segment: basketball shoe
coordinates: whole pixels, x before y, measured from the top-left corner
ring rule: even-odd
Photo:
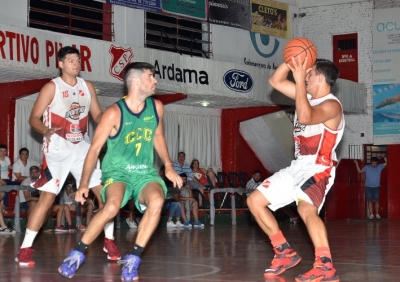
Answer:
[[[138,280],[139,276],[138,275],[137,270],[141,262],[141,259],[137,256],[130,254],[132,255],[125,255],[124,260],[120,260],[119,259],[118,264],[123,264],[121,279],[123,281],[127,281]]]
[[[20,249],[15,259],[15,261],[24,266],[33,266],[35,263],[32,258],[32,255],[34,251],[31,247],[27,248],[20,248]]]
[[[267,277],[279,275],[288,269],[293,267],[297,265],[301,261],[301,257],[291,248],[287,248],[280,251],[279,248],[281,247],[278,247],[274,249],[275,255],[271,265],[269,268],[265,269],[264,273],[264,277],[269,278]]]
[[[108,260],[115,261],[121,259],[121,255],[119,250],[115,243],[115,241],[107,238],[105,238],[104,240],[104,244],[103,251],[108,254],[107,255]]]
[[[79,251],[75,250],[71,250],[67,258],[63,261],[62,265],[58,268],[58,272],[63,276],[67,278],[72,278],[75,274],[75,273],[83,263],[85,260],[85,255]]]
[[[323,281],[336,282],[340,281],[339,277],[336,272],[336,270],[333,266],[331,259],[326,257],[317,257],[311,270],[303,274],[296,277],[295,280],[297,282],[318,282]]]

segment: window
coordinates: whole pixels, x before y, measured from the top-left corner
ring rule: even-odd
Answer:
[[[111,4],[105,4],[95,1],[67,0],[29,0],[28,11],[28,26],[34,28],[85,37],[96,39],[111,41],[113,40],[113,36],[112,13]]]
[[[364,159],[366,164],[372,163],[371,162],[371,158],[374,157],[378,158],[383,160],[383,156],[386,156],[387,147],[384,145],[379,145],[381,146],[375,145],[364,145]]]
[[[342,40],[338,40],[338,50],[342,51],[347,50],[352,50],[357,49],[357,39],[346,39]]]
[[[146,11],[145,34],[145,47],[173,52],[177,53],[210,58],[210,39],[209,24],[191,19],[173,17],[173,16]]]

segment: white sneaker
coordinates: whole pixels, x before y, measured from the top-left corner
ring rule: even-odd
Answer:
[[[138,228],[136,223],[134,221],[130,221],[129,218],[126,218],[126,221],[129,227],[129,228],[133,229],[137,229]]]
[[[378,219],[380,219],[382,217],[378,214],[377,213],[375,217]]]
[[[184,227],[184,224],[183,224],[179,221],[176,222],[176,227]]]
[[[374,219],[374,215],[372,214],[370,214],[369,218],[370,220]]]
[[[169,228],[175,228],[178,226],[172,221],[169,222],[168,221],[166,227]]]

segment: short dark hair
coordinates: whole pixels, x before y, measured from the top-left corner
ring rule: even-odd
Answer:
[[[25,151],[29,154],[29,150],[25,147],[21,148],[19,151],[19,155],[21,155],[21,153]]]
[[[181,177],[183,177],[187,178],[187,174],[186,173],[182,173],[178,175]]]
[[[30,168],[30,171],[35,170],[40,171],[39,167],[34,165],[35,166],[31,166]]]
[[[8,149],[7,145],[3,144],[0,144],[0,149],[6,149],[7,150]]]
[[[63,61],[67,55],[72,54],[77,54],[80,58],[80,53],[78,49],[74,47],[68,46],[63,46],[58,52],[58,59],[59,61]]]
[[[371,163],[373,162],[377,162],[380,160],[376,157],[372,157],[371,159]]]
[[[153,74],[154,72],[154,67],[152,64],[145,62],[133,62],[128,65],[124,70],[124,77],[123,75],[124,86],[129,93],[131,86],[131,84],[132,80],[135,75],[137,76],[138,74],[142,75],[146,70],[150,70]]]
[[[315,63],[316,68],[315,69],[316,73],[318,74],[322,74],[325,78],[326,83],[330,85],[332,87],[335,83],[337,79],[339,76],[340,72],[338,68],[332,61],[325,59],[317,59]]]
[[[257,169],[254,171],[254,174],[261,174],[261,171]]]
[[[179,151],[177,155],[179,156],[180,154],[184,154],[182,155],[186,156],[185,152],[181,151],[180,152]]]

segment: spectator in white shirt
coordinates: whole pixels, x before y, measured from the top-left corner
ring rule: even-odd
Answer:
[[[262,183],[261,178],[261,171],[259,170],[255,170],[252,178],[247,182],[246,187],[246,195],[249,196],[251,192],[252,192]]]
[[[40,164],[39,163],[29,158],[29,150],[26,148],[21,148],[19,151],[19,159],[14,163],[12,168],[13,170],[12,180],[17,182],[21,182],[25,179],[29,177],[30,173],[30,168],[33,166],[38,166],[39,168]]]
[[[8,151],[8,147],[4,144],[0,144],[0,166],[2,183],[4,182],[5,183],[1,185],[14,185],[14,184],[9,178],[9,170],[12,168],[10,159],[7,155]],[[3,197],[0,201],[0,208],[4,210],[8,207],[8,192],[6,192],[1,196]]]
[[[6,145],[2,144],[0,144],[0,157],[1,175],[1,179],[5,180],[9,180],[9,170],[12,168],[10,159],[7,155],[8,149]]]

